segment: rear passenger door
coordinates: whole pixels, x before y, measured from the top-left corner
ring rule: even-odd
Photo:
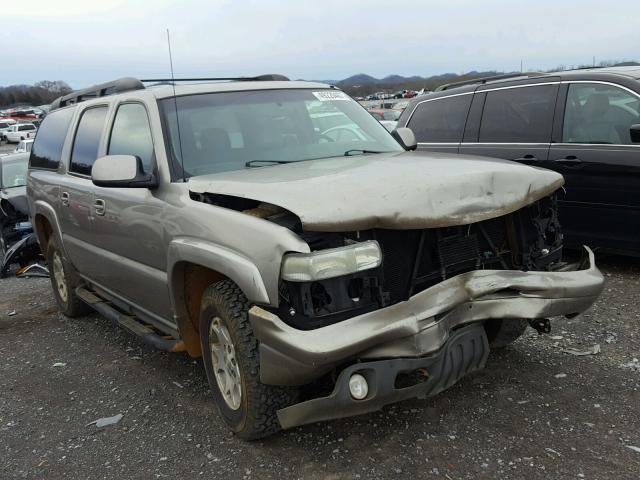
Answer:
[[[517,161],[527,164],[543,166],[547,159],[551,138],[555,106],[558,89],[558,82],[528,85],[517,85],[495,88],[482,87],[476,91],[473,111],[469,118],[464,140],[459,149],[459,153],[487,156]]]
[[[640,93],[608,82],[586,81],[571,81],[562,86],[557,126],[554,132],[557,142],[552,145],[549,158],[554,164],[553,169],[564,175],[566,194],[559,204],[563,228],[568,244],[575,245],[585,244],[610,248],[626,252],[631,251],[640,252],[640,144],[631,143],[630,126],[640,124]]]
[[[424,100],[416,104],[407,122],[406,126],[414,132],[418,145],[418,149],[424,150],[454,153],[458,152],[459,145],[462,140],[467,116],[473,95],[473,91],[461,94]]]
[[[108,108],[106,105],[88,107],[81,114],[75,130],[67,174],[60,176],[60,218],[62,229],[64,246],[75,268],[82,274],[92,278],[101,270],[100,259],[96,257],[93,245],[95,241],[95,233],[93,227],[93,184],[90,176],[93,164],[97,158],[102,137]]]

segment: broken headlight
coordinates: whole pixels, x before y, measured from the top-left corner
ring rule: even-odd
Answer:
[[[305,253],[294,253],[286,254],[283,259],[281,276],[283,280],[295,282],[310,282],[342,276],[379,267],[382,262],[382,253],[378,241],[370,240],[341,247]]]

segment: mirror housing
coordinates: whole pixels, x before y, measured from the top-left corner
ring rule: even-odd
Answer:
[[[150,173],[144,173],[142,162],[139,157],[131,155],[107,155],[97,159],[93,165],[91,172],[92,182],[97,186],[111,188],[154,188],[158,186],[157,180],[154,174]]]
[[[635,124],[630,127],[630,138],[632,143],[640,143],[640,124]]]
[[[407,150],[416,150],[417,146],[417,142],[415,136],[413,132],[410,128],[404,127],[395,129],[390,133],[398,142],[402,146]]]

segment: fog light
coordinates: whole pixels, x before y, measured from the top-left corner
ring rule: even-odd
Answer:
[[[356,373],[351,376],[349,380],[349,387],[350,393],[353,398],[357,400],[361,400],[365,398],[368,394],[368,385],[366,379],[361,375]]]

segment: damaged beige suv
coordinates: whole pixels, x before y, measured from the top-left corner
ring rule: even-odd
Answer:
[[[416,152],[412,131],[402,128],[391,134],[352,99],[338,89],[323,84],[289,81],[278,75],[181,84],[148,86],[130,77],[73,93],[56,101],[40,128],[31,153],[28,181],[30,212],[37,235],[50,267],[54,295],[62,311],[70,317],[85,313],[90,307],[159,348],[201,356],[215,401],[227,426],[242,438],[255,439],[292,426],[370,412],[404,399],[434,395],[485,364],[490,349],[512,343],[529,326],[548,332],[550,316],[576,316],[590,307],[604,285],[589,248],[580,263],[570,264],[562,260],[562,236],[556,213],[555,191],[564,184],[560,174],[511,162],[478,157]]]

